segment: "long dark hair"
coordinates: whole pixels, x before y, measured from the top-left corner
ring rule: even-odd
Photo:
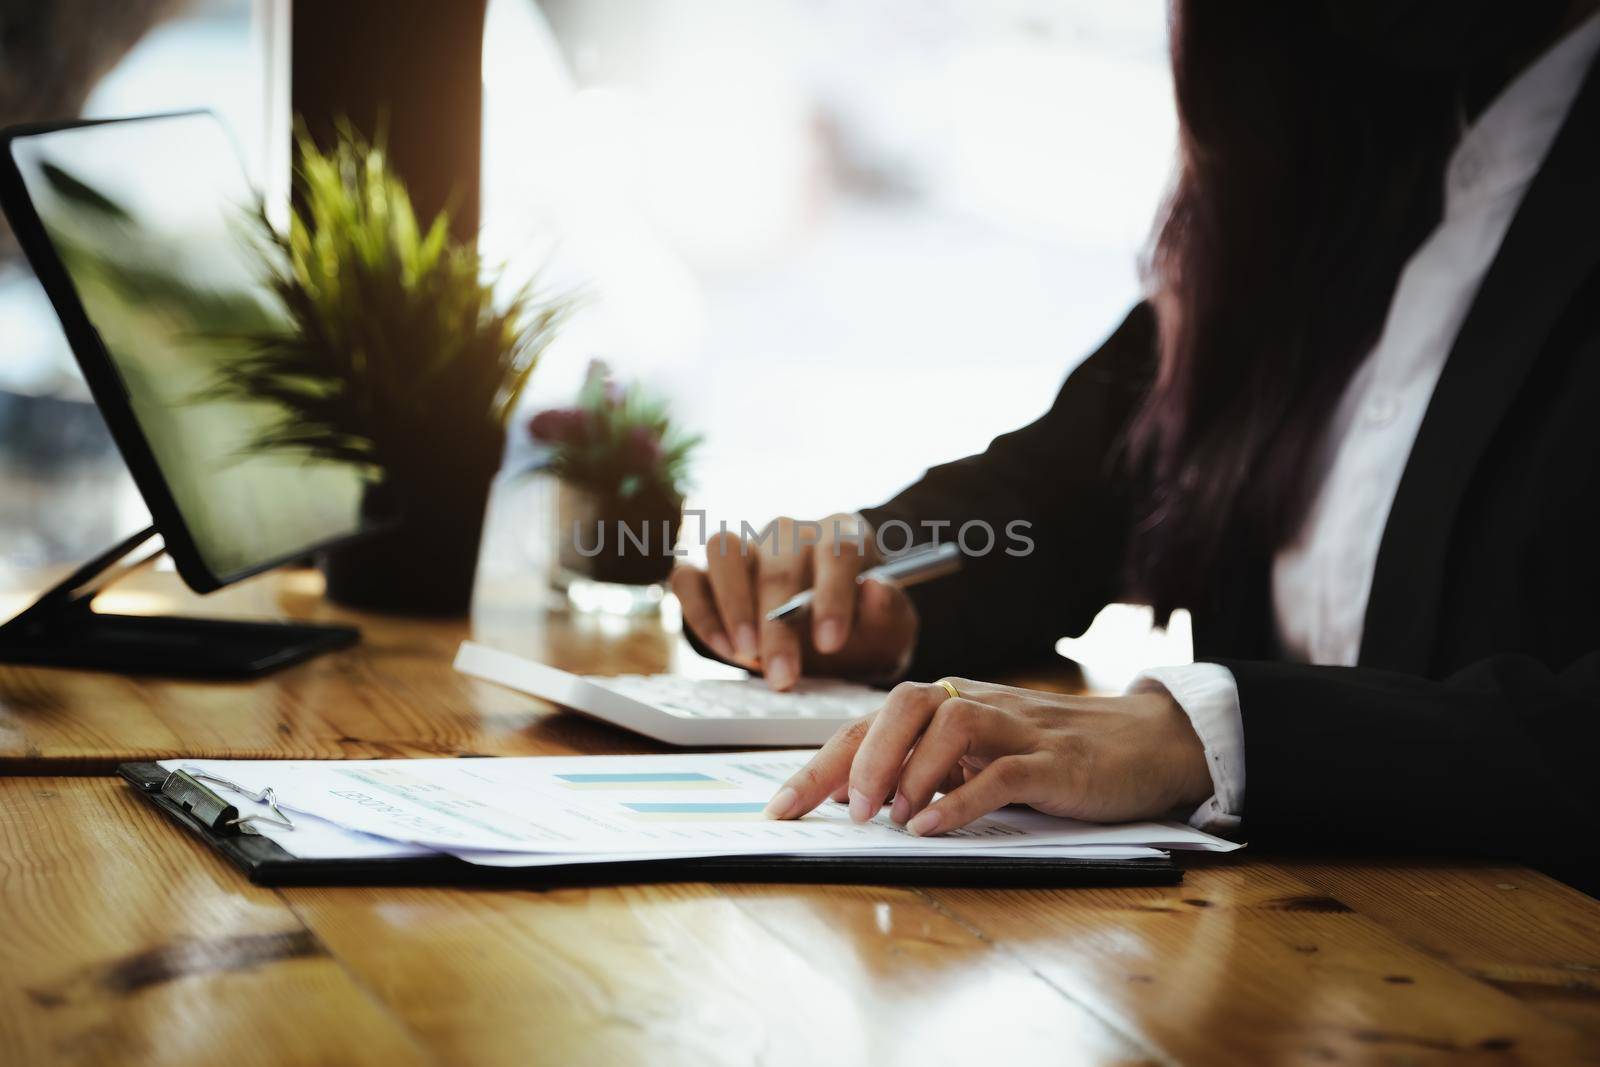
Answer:
[[[1486,61],[1481,54],[1407,62],[1391,57],[1392,25],[1375,42],[1324,14],[1323,5],[1264,0],[1173,0],[1171,50],[1180,135],[1178,173],[1147,258],[1146,278],[1159,321],[1160,353],[1155,382],[1129,430],[1130,454],[1154,487],[1130,554],[1135,588],[1162,611],[1203,598],[1223,544],[1264,557],[1290,536],[1308,500],[1302,474],[1350,376],[1378,337],[1401,268],[1441,215],[1443,164],[1470,108],[1467,86]],[[1528,28],[1475,42],[1506,53]],[[1386,19],[1402,3],[1367,8]],[[1434,4],[1445,23],[1452,18],[1450,5]]]

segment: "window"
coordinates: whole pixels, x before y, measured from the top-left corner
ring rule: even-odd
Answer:
[[[491,0],[485,57],[484,249],[524,273],[547,263],[547,277],[585,283],[596,298],[588,316],[536,377],[535,404],[568,396],[590,355],[656,380],[677,396],[684,418],[707,435],[693,502],[734,523],[784,512],[809,516],[879,502],[933,463],[966,454],[1043,412],[1067,370],[1109,330],[1139,295],[1136,262],[1170,171],[1174,130],[1161,0],[950,0],[909,4],[883,0]]]

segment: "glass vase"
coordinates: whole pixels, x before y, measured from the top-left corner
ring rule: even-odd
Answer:
[[[620,615],[640,615],[658,612],[666,591],[666,583],[677,557],[673,554],[682,520],[682,499],[658,494],[621,499],[560,480],[556,482],[551,583],[576,611]]]

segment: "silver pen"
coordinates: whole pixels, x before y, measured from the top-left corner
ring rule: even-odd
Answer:
[[[856,579],[858,583],[870,580],[884,581],[902,587],[908,587],[955,572],[961,566],[962,554],[958,544],[952,542],[913,551],[861,572]],[[765,614],[766,621],[775,621],[799,615],[809,607],[814,597],[814,590],[805,590]]]

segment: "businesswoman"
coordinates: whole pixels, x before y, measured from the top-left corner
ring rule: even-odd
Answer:
[[[1600,19],[1594,2],[1282,4],[1272,0],[1174,3],[1172,59],[1180,124],[1180,168],[1148,257],[1149,296],[1067,380],[1048,413],[975,456],[935,467],[889,503],[824,524],[822,543],[799,552],[788,519],[763,543],[713,542],[706,570],[680,568],[673,581],[691,631],[723,657],[758,667],[781,689],[804,673],[903,681],[876,714],[843,730],[772,801],[773,816],[794,819],[832,796],[864,820],[884,805],[915,833],[943,833],[1008,803],[1098,821],[1176,814],[1255,843],[1486,852],[1525,859],[1591,885],[1600,880],[1600,178]],[[1113,600],[1192,609],[1197,663],[1152,671],[1120,698],[1067,697],[983,681],[1041,656]],[[1023,519],[1032,551],[974,554],[959,575],[904,591],[853,579],[882,552],[881,532],[953,530],[978,521],[999,532]],[[814,584],[818,600],[806,627],[761,622],[764,610]],[[947,408],[903,417],[960,418],[955,397]]]

